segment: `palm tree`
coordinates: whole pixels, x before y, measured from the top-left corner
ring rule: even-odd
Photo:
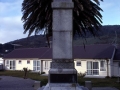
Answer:
[[[51,4],[53,0],[24,0],[22,4],[22,10],[23,14],[22,18],[24,25],[24,33],[29,32],[28,36],[30,36],[34,31],[36,35],[37,34],[43,29],[45,29],[47,37],[48,36],[52,36],[52,11]],[[76,33],[82,36],[86,34],[87,31],[91,32],[94,36],[98,34],[97,33],[96,31],[98,31],[100,26],[103,26],[101,25],[102,21],[102,16],[100,12],[102,9],[98,6],[100,5],[100,1],[98,0],[73,0],[74,4],[73,15],[73,35],[77,34]]]

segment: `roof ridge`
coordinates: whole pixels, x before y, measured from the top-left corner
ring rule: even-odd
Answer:
[[[93,45],[112,45],[112,44],[89,44],[89,45],[85,45],[85,46],[93,46]],[[75,45],[75,48],[76,46],[84,46],[84,45]],[[74,47],[74,46],[73,47]]]
[[[48,47],[42,47],[38,48],[21,48],[15,49],[13,50],[17,50],[28,49],[37,49],[46,48],[50,48]]]

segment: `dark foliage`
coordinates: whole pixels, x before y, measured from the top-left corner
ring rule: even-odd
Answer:
[[[24,0],[22,4],[22,10],[23,14],[22,19],[24,23],[24,33],[29,32],[28,36],[32,35],[30,34],[34,32],[36,33],[34,34],[38,34],[40,30],[45,29],[47,34],[46,33],[47,37],[52,35],[52,11],[51,4],[53,0]],[[73,0],[74,4],[73,15],[73,34],[77,34],[76,33],[82,36],[85,35],[87,31],[88,31],[94,35],[94,36],[97,35],[97,32],[101,26],[102,21],[101,20],[102,16],[100,12],[103,10],[99,7],[100,3],[99,0]]]
[[[9,43],[4,43],[6,44],[0,44],[0,57],[3,57],[5,53],[6,54],[10,52],[14,49],[14,45],[13,45]]]

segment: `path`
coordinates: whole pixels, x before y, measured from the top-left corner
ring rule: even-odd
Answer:
[[[29,79],[25,79],[16,77],[6,76],[0,76],[1,80],[0,81],[0,90],[34,90],[33,83],[34,85],[34,80]]]

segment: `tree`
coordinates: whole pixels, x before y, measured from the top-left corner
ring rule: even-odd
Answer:
[[[24,33],[29,32],[28,36],[30,36],[34,31],[36,35],[37,34],[40,33],[38,32],[45,28],[46,34],[48,36],[52,36],[52,11],[51,4],[53,0],[24,0],[22,4],[22,10],[23,14],[22,18],[24,25]],[[98,6],[100,5],[100,1],[98,0],[73,0],[74,4],[73,15],[73,35],[77,34],[76,33],[82,36],[86,34],[87,30],[88,31],[94,35],[94,36],[97,35],[97,32],[101,26],[102,20],[102,16],[100,12],[102,9]]]

